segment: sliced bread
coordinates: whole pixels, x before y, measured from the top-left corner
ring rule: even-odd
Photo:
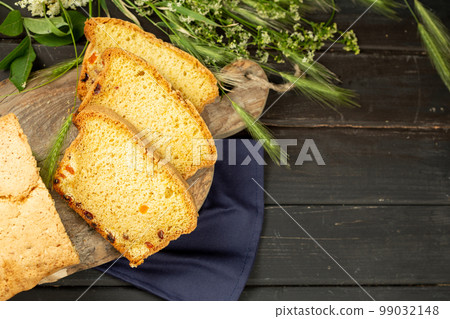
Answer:
[[[0,118],[0,173],[0,186],[4,190],[0,195],[0,300],[7,300],[19,292],[33,288],[45,277],[63,268],[79,263],[79,258],[65,230],[49,193],[39,176],[37,166],[29,145],[17,119],[12,113]]]
[[[173,167],[169,163],[164,164],[157,155],[148,150],[136,136],[135,128],[109,109],[94,106],[78,114],[74,121],[80,133],[66,152],[55,175],[54,188],[82,218],[96,230],[130,261],[130,266],[135,267],[143,263],[144,259],[168,245],[171,240],[177,239],[180,235],[190,233],[197,227],[197,211],[187,184]]]
[[[119,19],[107,18],[90,18],[85,25],[85,35],[91,43],[85,55],[79,82],[78,91],[80,99],[84,98],[102,68],[101,55],[107,48],[118,47],[140,56],[156,68],[158,72],[180,92],[184,98],[192,102],[200,114],[207,103],[212,103],[218,95],[217,82],[213,74],[194,57],[170,44],[158,39],[152,34],[144,31],[134,24]]]
[[[36,161],[32,154],[30,147],[17,119],[13,113],[0,118],[0,182],[0,198],[3,197],[20,200],[28,195],[39,179],[39,173]],[[13,159],[20,159],[20,162]]]
[[[109,108],[128,121],[140,132],[141,136],[145,136],[157,151],[160,157],[164,158],[172,163],[185,179],[190,178],[199,168],[211,166],[215,163],[217,155],[215,146],[212,136],[203,120],[195,109],[192,104],[184,100],[177,91],[172,90],[170,84],[148,63],[135,55],[121,49],[114,48],[105,50],[102,56],[104,64],[103,70],[79,107],[80,112],[91,105],[99,105]]]

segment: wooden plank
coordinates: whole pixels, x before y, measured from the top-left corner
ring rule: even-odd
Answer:
[[[94,301],[117,301],[121,300],[126,301],[161,301],[162,299],[149,293],[133,287],[92,287],[83,297],[81,300],[85,301],[89,300]],[[13,301],[75,301],[83,294],[88,287],[36,287],[34,289],[20,293],[11,299]]]
[[[289,91],[283,95],[271,93],[267,102],[265,113],[261,120],[267,125],[273,126],[330,127],[357,127],[433,129],[440,128],[450,129],[450,93],[441,80],[431,65],[427,56],[382,54],[361,54],[356,56],[340,53],[326,53],[320,61],[338,75],[343,82],[341,86],[352,90],[359,95],[357,99],[362,107],[353,109],[342,107],[338,108],[339,112],[326,107],[322,107],[316,102],[312,101],[295,91]]]
[[[440,128],[450,129],[450,94],[442,83],[426,57],[414,56],[397,56],[365,55],[353,56],[331,53],[324,56],[323,61],[337,73],[343,81],[343,86],[352,89],[359,94],[359,101],[363,107],[354,109],[340,108],[340,113],[320,105],[293,91],[287,93],[280,97],[279,93],[271,92],[262,121],[267,125],[272,126],[323,127],[352,127],[433,129]],[[55,57],[65,54],[65,49],[51,55],[45,55],[39,65],[50,65],[53,61],[61,61]],[[0,74],[1,79],[8,77],[7,71]],[[45,47],[37,46],[38,51],[45,51]],[[72,51],[65,56],[74,55]],[[8,52],[1,50],[0,55]]]
[[[357,56],[341,53],[326,53],[320,61],[336,73],[343,82],[341,86],[354,90],[359,96],[358,100],[362,108],[339,108],[340,113],[317,103],[294,91],[288,92],[281,96],[280,93],[271,92],[266,105],[266,112],[261,120],[268,126],[326,127],[356,127],[433,129],[440,128],[450,129],[450,93],[442,82],[426,56],[412,55],[403,55],[361,54]],[[74,56],[73,47],[49,48],[39,45],[34,45],[39,58],[36,64],[35,69],[51,65]],[[0,60],[16,46],[12,43],[5,43],[0,50]],[[8,72],[0,71],[0,80],[8,77]],[[272,77],[272,81],[280,80]],[[283,69],[288,69],[284,64]],[[79,51],[83,50],[80,45]]]
[[[352,28],[355,32],[359,40],[360,45],[363,50],[377,49],[386,50],[384,49],[395,50],[423,50],[417,34],[417,26],[413,18],[407,8],[404,6],[396,11],[398,14],[399,20],[393,20],[376,13],[372,8],[363,16],[357,22]],[[336,3],[341,10],[336,13],[335,20],[340,29],[345,29],[358,19],[368,6],[360,5],[355,5],[354,1],[337,0]],[[423,0],[422,3],[429,8],[448,26],[450,22],[450,3],[445,0]],[[319,21],[325,21],[325,16],[318,15]]]
[[[450,262],[450,206],[329,206],[285,206],[286,211],[320,243],[327,252],[331,255],[362,285],[405,285],[450,284],[450,274],[447,267]],[[264,226],[254,267],[247,284],[252,286],[271,285],[355,285],[353,281],[280,208],[274,206],[266,208]],[[102,274],[95,270],[88,270],[61,280],[51,286],[89,286]],[[130,285],[106,274],[96,283],[96,286],[128,286]]]
[[[239,300],[250,301],[256,300],[265,301],[356,301],[368,301],[367,296],[357,287],[341,287],[333,286],[311,287],[266,287],[246,287]],[[365,287],[375,299],[379,301],[428,301],[436,301],[440,300],[445,301],[450,298],[450,286],[386,286],[376,287]],[[94,287],[86,293],[82,300],[109,301],[160,301],[161,298],[149,293],[133,287]],[[75,300],[84,292],[87,287],[38,287],[32,290],[20,293],[10,300],[19,301],[71,301]]]
[[[55,65],[55,64],[66,60],[75,58],[74,46],[49,47],[38,44],[32,44],[35,51],[37,56],[35,61],[33,64],[33,70],[38,70]],[[13,40],[0,40],[0,60],[4,58],[8,54],[18,45],[18,42]],[[7,79],[9,75],[9,71],[0,70],[0,81]],[[79,54],[83,51],[84,44],[77,44],[77,50]],[[0,95],[4,95],[3,91]]]
[[[284,287],[246,287],[241,295],[240,300],[252,300],[269,301],[273,300],[294,301],[370,301],[366,294],[358,287],[320,286],[322,287],[295,287],[288,286]],[[364,287],[377,301],[434,301],[440,300],[447,301],[450,297],[450,287],[446,286],[380,286],[374,287]]]
[[[291,168],[275,166],[267,157],[268,165],[265,170],[265,181],[268,191],[280,204],[352,204],[356,205],[391,204],[450,204],[450,135],[446,130],[430,131],[418,131],[367,129],[339,129],[273,128],[276,139],[296,139],[298,145],[287,148],[291,158]],[[326,165],[320,167],[316,161],[305,162],[301,165],[294,165],[307,138],[313,139]],[[266,196],[266,203],[271,204],[275,203]]]
[[[68,276],[61,279],[56,282],[43,284],[40,286],[53,287],[88,287],[99,278],[102,273],[95,269],[90,269],[81,271]],[[112,276],[107,273],[105,273],[95,284],[96,287],[128,287],[133,285]]]
[[[366,207],[328,206],[310,207],[286,206],[286,210],[329,254],[335,258],[338,263],[362,285],[443,284],[450,283],[450,274],[447,269],[450,259],[450,241],[448,235],[450,231],[450,206],[412,206],[408,207],[396,206],[372,206]],[[278,207],[266,208],[264,228],[255,264],[248,283],[254,285],[354,285],[352,279],[324,252],[317,246],[315,242]]]

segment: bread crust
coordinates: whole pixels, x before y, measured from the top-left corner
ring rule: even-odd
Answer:
[[[95,89],[98,85],[102,86],[105,81],[105,75],[109,69],[112,60],[119,56],[125,56],[133,60],[153,76],[161,87],[189,112],[190,116],[194,119],[199,126],[204,137],[208,142],[208,152],[211,158],[209,159],[202,159],[201,164],[197,166],[192,166],[191,170],[185,173],[183,177],[186,179],[194,175],[197,170],[206,167],[214,165],[217,159],[217,153],[213,137],[206,124],[192,103],[183,99],[180,92],[173,89],[171,84],[151,65],[143,59],[127,51],[117,48],[108,48],[102,55],[102,59],[104,63],[103,70],[97,78],[89,90],[84,99],[79,107],[78,112],[81,112],[89,106],[95,93]]]
[[[190,233],[196,228],[198,215],[196,206],[192,196],[188,190],[189,186],[174,167],[169,163],[161,164],[161,160],[158,155],[146,148],[142,141],[136,138],[137,131],[134,126],[111,110],[97,105],[93,105],[80,112],[74,120],[75,125],[79,131],[78,135],[66,151],[63,158],[60,163],[55,175],[54,190],[60,194],[70,207],[74,210],[93,228],[104,238],[110,242],[120,253],[130,261],[130,267],[136,267],[143,263],[146,258],[164,248],[173,240],[177,239],[180,235]],[[148,252],[140,258],[134,258],[129,254],[124,245],[112,240],[101,224],[97,221],[94,213],[92,218],[87,218],[87,212],[83,207],[83,203],[77,203],[67,194],[61,189],[59,181],[65,177],[61,169],[69,163],[70,155],[80,142],[83,137],[84,131],[84,124],[89,117],[96,117],[106,121],[111,121],[120,129],[127,133],[130,138],[135,138],[137,143],[144,151],[147,157],[162,169],[167,170],[175,182],[185,190],[183,195],[187,204],[186,211],[191,217],[191,222],[186,230],[167,235],[162,242],[148,250]]]
[[[87,86],[87,81],[89,81],[88,68],[88,64],[87,60],[91,55],[94,49],[94,45],[91,43],[89,43],[86,49],[86,51],[84,56],[79,78],[77,86],[77,94],[80,100],[82,101],[86,95],[88,91]]]
[[[12,178],[16,170],[11,167],[5,171],[0,168],[0,198],[7,198],[11,200],[21,200],[27,197],[31,191],[36,185],[40,178],[36,160],[32,155],[32,151],[28,142],[28,140],[22,129],[16,116],[12,112],[0,118],[0,139],[8,139],[3,134],[9,134],[3,132],[8,132],[16,135],[20,139],[21,143],[15,143],[14,147],[16,148],[19,153],[15,155],[22,157],[23,164],[28,164],[20,169],[26,170],[26,176],[22,176],[21,180],[13,183],[9,178]],[[0,148],[2,147],[2,143],[0,140]]]
[[[202,105],[198,105],[196,106],[199,113],[201,113],[206,105],[213,102],[219,95],[217,81],[211,71],[202,64],[193,56],[169,43],[163,41],[151,33],[146,32],[134,24],[120,19],[101,17],[97,18],[86,19],[84,31],[86,37],[95,47],[96,41],[96,28],[100,25],[109,23],[126,28],[133,32],[136,32],[142,35],[150,42],[158,46],[163,47],[175,53],[180,58],[190,62],[196,67],[198,71],[207,78],[210,84],[215,90],[207,97]],[[83,100],[88,90],[85,83],[79,85],[79,96],[81,100]],[[90,56],[87,51],[84,57],[82,71],[83,69],[86,73],[88,60]],[[85,74],[81,71],[81,75]]]
[[[0,194],[0,300],[7,300],[19,292],[33,288],[44,278],[61,269],[79,263],[79,257],[67,234],[55,207],[54,202],[38,173],[38,169],[27,138],[14,114],[10,114],[0,118],[0,151],[0,166],[4,167],[0,171],[0,183],[10,187],[2,188],[7,191]],[[13,173],[10,177],[5,172]]]

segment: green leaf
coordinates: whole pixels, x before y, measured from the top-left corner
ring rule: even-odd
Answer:
[[[67,10],[66,12],[69,17],[69,19],[65,19],[65,20],[72,29],[74,36],[75,40],[77,40],[83,36],[84,34],[84,28],[85,22],[87,19],[87,17],[80,13],[81,12],[71,10]]]
[[[75,41],[82,37],[84,33],[84,25],[87,18],[82,14],[76,11],[70,11],[66,11],[68,18],[64,16],[63,20],[66,26],[71,26]],[[73,43],[70,31],[69,31],[63,36],[58,36],[53,33],[47,34],[38,34],[33,36],[34,39],[41,44],[48,46],[54,47],[66,45]]]
[[[26,36],[16,48],[12,51],[1,61],[0,62],[0,69],[4,70],[8,69],[11,63],[17,58],[23,55],[27,49],[28,45],[29,38],[27,37]]]
[[[131,20],[137,25],[142,28],[142,27],[139,21],[134,14],[131,13],[124,4],[122,0],[111,0],[116,6],[125,16]]]
[[[45,18],[24,18],[24,26],[30,31],[36,34],[50,34],[53,32],[52,31],[51,27]],[[55,18],[48,18],[56,28],[64,27],[69,25],[66,23],[62,17],[57,17]]]
[[[34,35],[33,38],[38,42],[41,44],[52,47],[56,47],[70,44],[72,43],[72,39],[70,35],[65,36],[63,37],[59,37],[53,34],[43,34],[41,35]]]
[[[31,44],[31,40],[28,36],[23,40],[27,40],[27,47],[25,53],[21,56],[17,58],[11,63],[10,70],[10,80],[16,87],[20,91],[25,90],[27,80],[31,71],[36,55],[33,48]]]
[[[110,17],[109,9],[108,8],[105,0],[99,0],[100,5],[102,9],[105,13],[108,16],[106,17]]]
[[[200,14],[180,5],[173,4],[172,7],[176,12],[187,17],[189,17],[194,20],[199,21],[218,27],[220,27],[220,25],[213,21]],[[160,6],[167,7],[169,4],[169,2],[160,2],[156,5],[162,9]]]
[[[57,36],[62,37],[67,35],[71,33],[69,32],[64,32],[59,29],[58,28],[45,14],[45,19],[52,33]]]
[[[0,33],[1,33],[8,36],[16,36],[20,35],[23,31],[23,24],[22,17],[19,11],[17,10],[12,10],[14,11],[10,11],[8,15],[0,26]]]

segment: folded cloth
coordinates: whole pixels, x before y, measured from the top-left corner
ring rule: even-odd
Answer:
[[[218,151],[218,160],[215,167],[214,179],[208,196],[199,214],[198,227],[192,234],[182,236],[177,240],[172,242],[163,250],[151,256],[137,268],[130,268],[128,260],[121,258],[106,272],[109,274],[168,300],[237,300],[245,286],[255,258],[263,222],[264,202],[263,192],[256,182],[263,186],[262,148],[258,148],[255,141],[227,139],[215,141]],[[103,272],[114,263],[111,262],[96,268]]]

